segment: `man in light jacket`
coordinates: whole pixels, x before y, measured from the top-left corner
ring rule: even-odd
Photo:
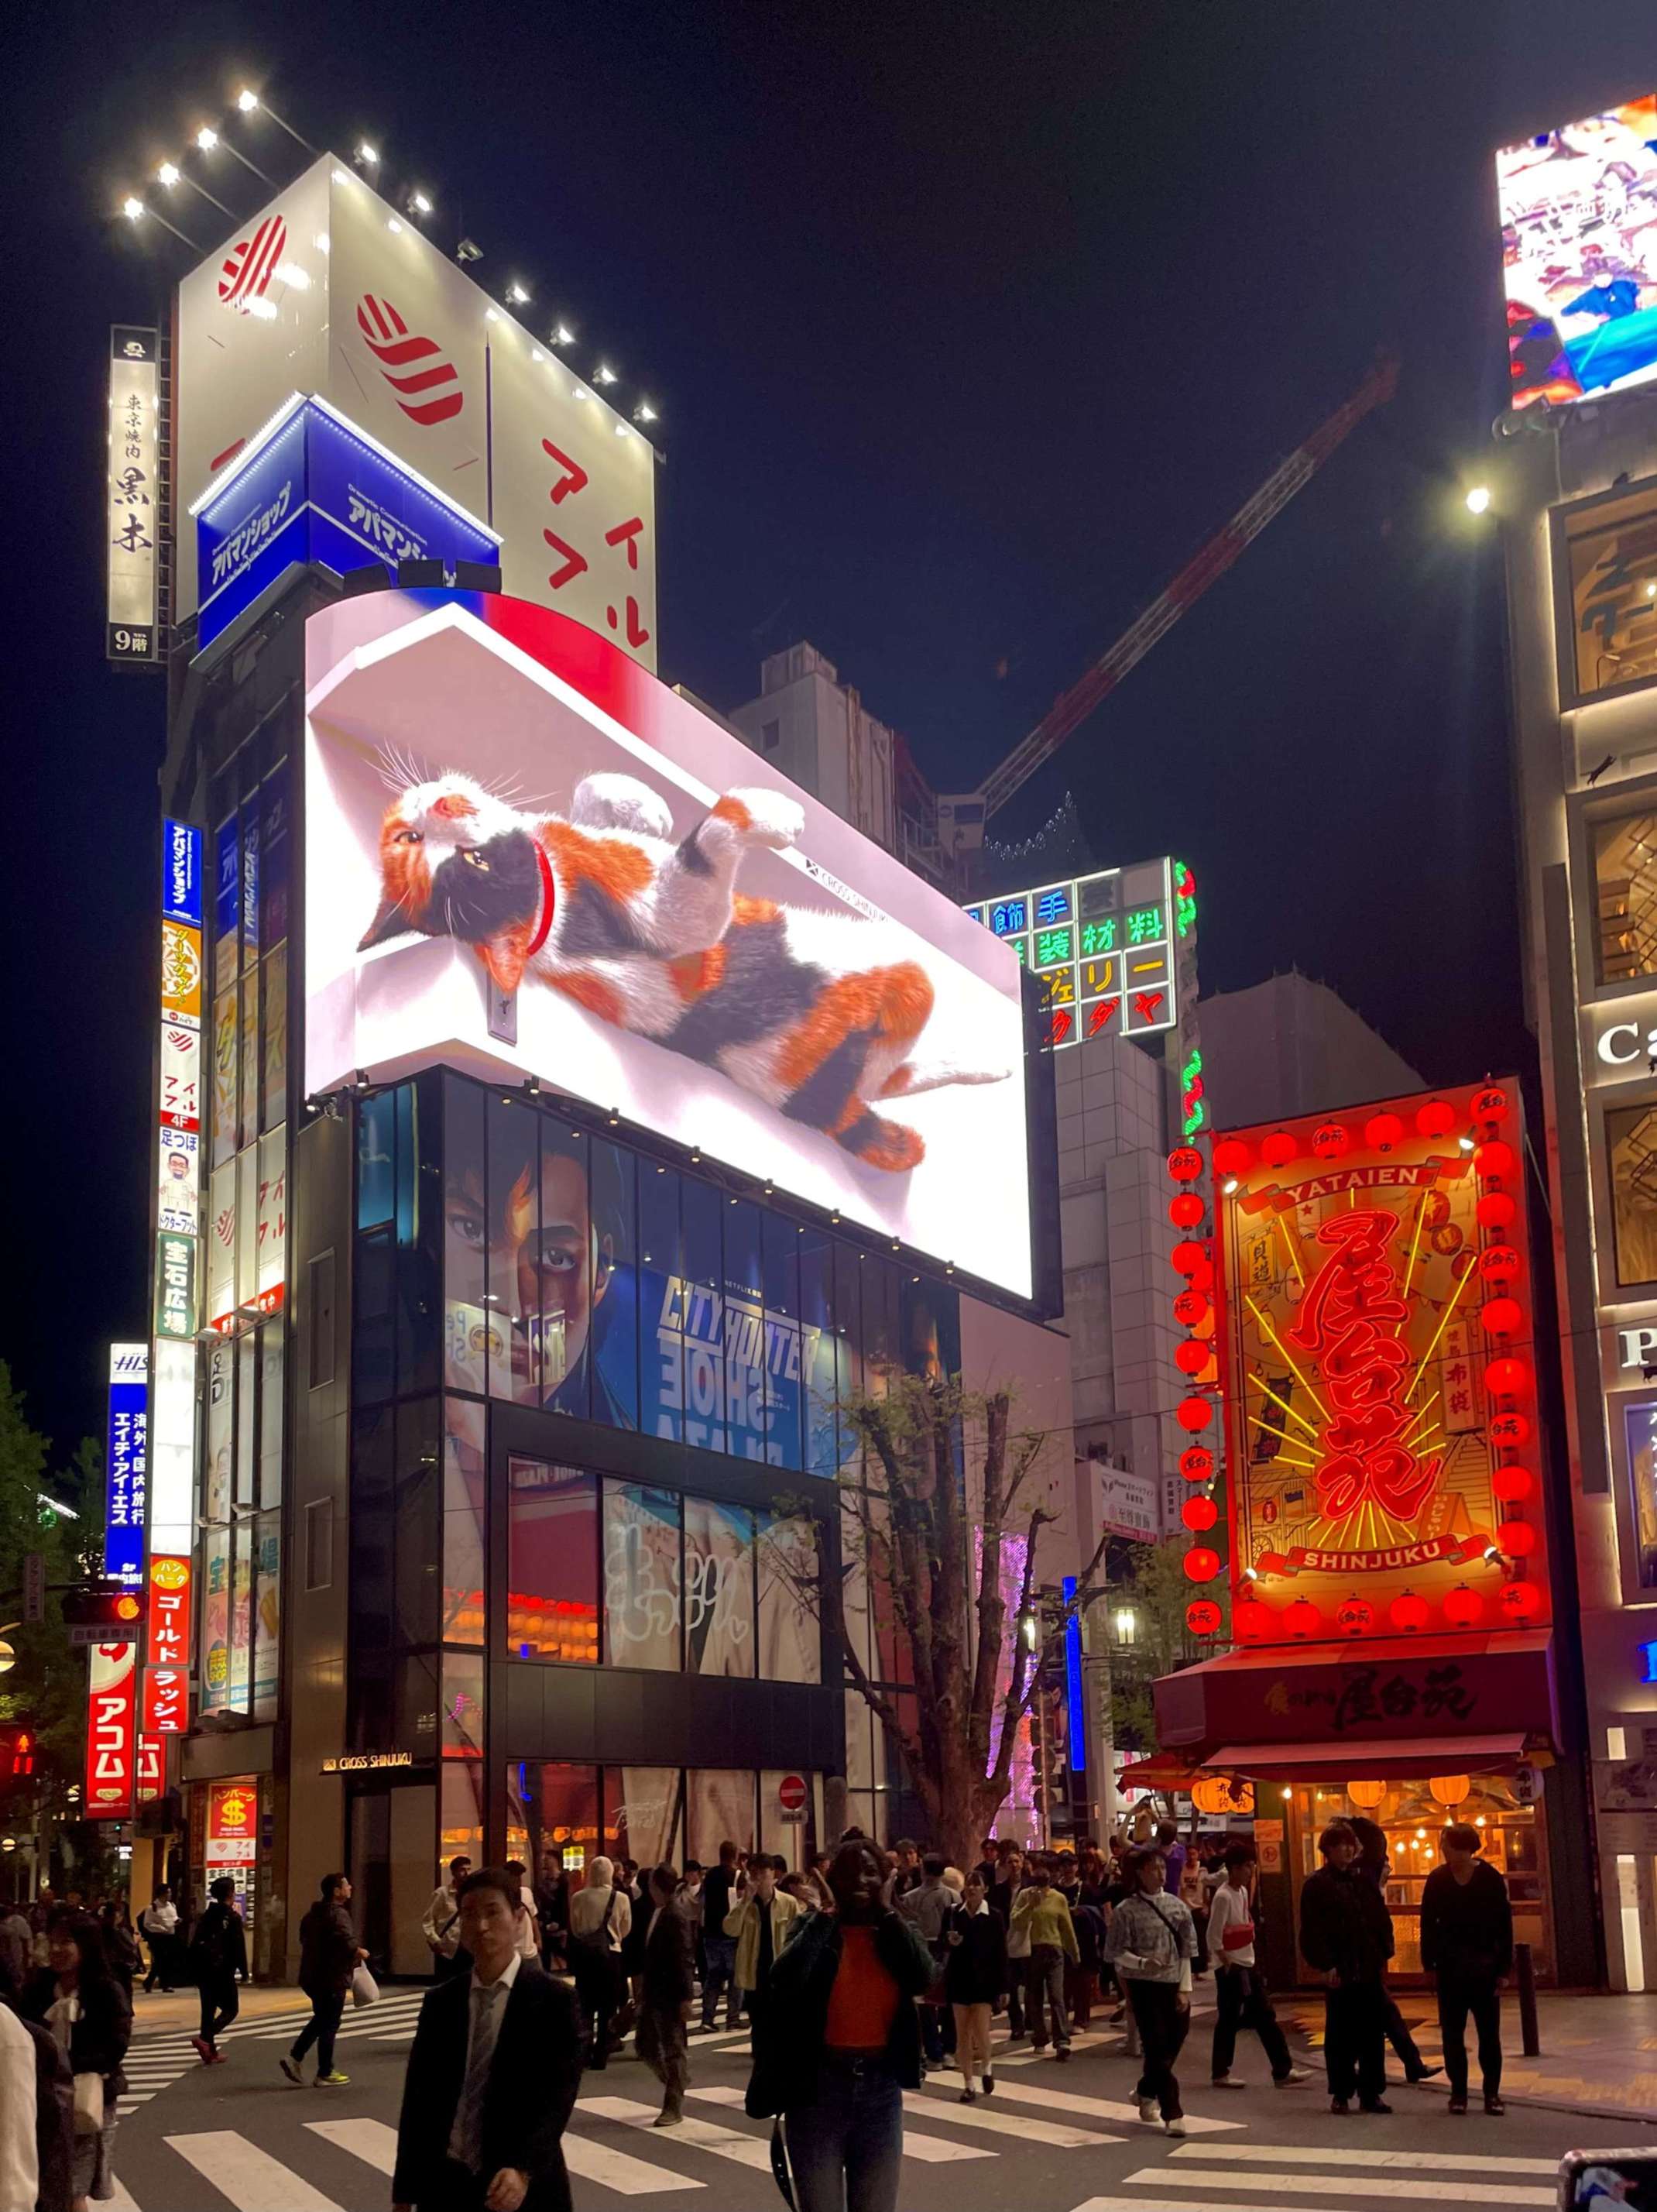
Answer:
[[[432,1953],[434,1979],[440,1983],[463,1969],[458,1961],[460,1954],[458,1887],[472,1869],[470,1858],[461,1854],[449,1862],[448,1878],[434,1893],[422,1922],[422,1934]]]
[[[1195,1930],[1189,1908],[1176,1896],[1165,1893],[1166,1863],[1156,1846],[1142,1846],[1127,1855],[1125,1875],[1134,1888],[1115,1908],[1106,1942],[1106,1955],[1125,1985],[1143,2046],[1143,2069],[1137,2092],[1141,2121],[1150,2126],[1160,2122],[1167,2134],[1187,2134],[1174,2063],[1189,2026],[1191,1965],[1196,1948]]]
[[[786,1871],[786,1863],[773,1855],[757,1854],[750,1863],[747,1889],[724,1918],[723,1935],[735,1940],[734,1985],[756,2033],[762,2013],[772,1967],[802,1909],[797,1899],[777,1888],[779,1874]]]
[[[1067,1901],[1053,1884],[1051,1863],[1043,1857],[1032,1862],[1032,1881],[1014,1900],[1009,1933],[1026,1940],[1029,1945],[1026,1980],[1032,2051],[1039,2053],[1046,2048],[1047,2039],[1043,1997],[1050,2012],[1056,2061],[1065,2063],[1070,2057],[1071,2033],[1064,1990],[1065,1961],[1079,1962],[1079,1949]]]
[[[600,1853],[588,1863],[584,1887],[571,1898],[569,1911],[571,1965],[588,2039],[587,2066],[598,2069],[608,2064],[611,2014],[622,1996],[621,1951],[634,1922],[628,1893],[615,1884],[613,1861]]]

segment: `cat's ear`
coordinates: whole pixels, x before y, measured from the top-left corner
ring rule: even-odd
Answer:
[[[410,917],[403,898],[387,896],[384,897],[370,927],[360,940],[357,949],[361,953],[416,929],[416,924]]]
[[[510,995],[518,990],[526,963],[529,933],[524,927],[513,925],[478,943],[477,951],[494,984],[503,994]]]

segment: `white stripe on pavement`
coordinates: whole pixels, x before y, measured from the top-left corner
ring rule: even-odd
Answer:
[[[561,2145],[567,2166],[572,2173],[624,2195],[641,2195],[701,2188],[706,2185],[700,2179],[687,2178],[566,2130]]]
[[[905,2091],[903,2099],[906,2112],[913,2115],[1047,2144],[1055,2148],[1079,2148],[1122,2138],[985,2109],[980,2105],[968,2107],[926,2097],[922,2092]]]
[[[956,2144],[943,2139],[915,2135],[906,2131],[903,2139],[903,2154],[926,2163],[952,2163],[967,2160],[992,2158],[998,2154],[974,2144]],[[712,2086],[705,2088],[689,2087],[686,2093],[693,2098],[739,2109],[744,2105],[744,2091],[732,2087]]]
[[[331,2121],[305,2122],[307,2130],[356,2156],[389,2177],[395,2170],[397,2130],[382,2122],[367,2118]]]
[[[1003,2083],[998,2069],[994,2101],[1004,2101],[1107,2121],[1138,2124],[1138,2112],[1137,2104],[1035,2087],[1025,2082]],[[1187,2115],[1187,2126],[1193,2135],[1237,2131],[1246,2124]]]
[[[768,2142],[701,2120],[686,2119],[675,2128],[660,2134],[769,2174],[771,2166]],[[652,2130],[657,2108],[623,2098],[608,2095],[581,2101],[576,2108],[578,2114],[620,2121],[633,2127]]]
[[[1405,2179],[1291,2172],[1253,2175],[1228,2172],[1224,2181],[1229,2189],[1286,2195],[1402,2198],[1441,2202],[1444,2192],[1435,2184]],[[1458,2179],[1453,2192],[1457,2204],[1533,2204],[1553,2208],[1557,2203],[1557,2189],[1480,2184]],[[1208,2192],[1216,2184],[1214,2172],[1180,2172],[1170,2166],[1147,2168],[1124,2178],[1126,2186],[1143,2185]],[[1211,2202],[1207,2212],[1220,2212]]]
[[[1185,2145],[1173,2153],[1173,2157],[1187,2160],[1220,2158],[1231,2164],[1241,2162],[1345,2166],[1464,2173],[1521,2173],[1557,2177],[1557,2160],[1549,2158],[1431,2153],[1381,2149],[1278,2148],[1254,2144],[1225,2146],[1223,2151],[1211,2152],[1199,2146]]]
[[[195,2134],[164,2136],[163,2140],[197,2169],[240,2212],[342,2212],[342,2209],[280,2161],[270,2156],[238,2131],[219,2130]]]

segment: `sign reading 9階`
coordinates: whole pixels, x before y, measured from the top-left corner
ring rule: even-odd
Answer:
[[[1489,1084],[1235,1133],[1216,1141],[1213,1166],[1222,1190],[1214,1271],[1223,1380],[1237,1634],[1242,1641],[1270,1642],[1531,1627],[1548,1617],[1520,1124],[1515,1085]]]

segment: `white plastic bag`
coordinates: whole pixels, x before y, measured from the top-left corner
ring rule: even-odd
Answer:
[[[354,2008],[364,2008],[374,2003],[380,1995],[378,1985],[366,1964],[359,1963],[354,1971],[350,1988],[351,1999]]]

